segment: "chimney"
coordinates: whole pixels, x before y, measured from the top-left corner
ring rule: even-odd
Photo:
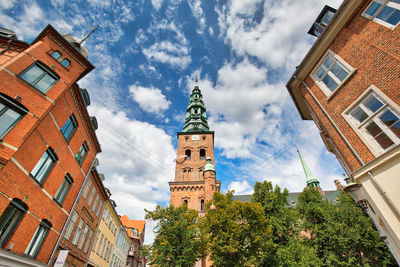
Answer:
[[[334,180],[335,185],[337,190],[343,190],[344,186],[343,188],[343,184],[342,186],[340,182],[337,178],[336,180]]]

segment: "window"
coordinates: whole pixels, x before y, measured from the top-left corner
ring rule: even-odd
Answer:
[[[94,196],[96,192],[96,188],[94,186],[91,192],[90,196],[88,200],[88,205],[90,206],[93,200]]]
[[[322,61],[313,72],[311,75],[312,78],[326,95],[329,96],[337,89],[338,89],[354,70],[354,69],[345,62],[338,56],[329,50],[328,52],[322,60]]]
[[[400,20],[400,0],[390,0],[392,1],[384,0],[375,0],[371,2],[371,3],[364,12],[363,15],[368,18],[376,22],[385,26],[393,29],[399,24]]]
[[[30,66],[20,74],[20,77],[24,80],[43,93],[47,93],[47,92],[59,79],[59,77],[44,65],[38,62],[36,62]]]
[[[71,218],[71,220],[65,233],[64,236],[67,240],[70,238],[72,232],[78,217],[78,214],[75,210]]]
[[[205,209],[204,208],[204,199],[201,199],[201,211],[205,212],[204,211]]]
[[[18,225],[23,216],[28,209],[27,205],[18,199],[14,198],[11,202],[6,208],[2,214],[0,218],[0,247],[3,248],[6,244]]]
[[[26,255],[30,256],[35,258],[39,251],[42,245],[44,240],[46,237],[49,230],[52,226],[51,223],[44,219],[41,222],[33,237],[28,246],[25,252]]]
[[[64,67],[68,67],[69,66],[71,62],[67,59],[63,59],[61,62],[61,63]]]
[[[81,237],[80,238],[78,244],[78,248],[81,249],[82,249],[85,241],[86,240],[86,236],[88,232],[89,228],[88,224],[86,224]]]
[[[100,240],[99,245],[98,245],[96,253],[99,254],[101,247],[103,243],[103,240],[104,236],[102,233]]]
[[[205,149],[201,149],[200,152],[200,160],[205,160],[206,158],[206,154]]]
[[[78,124],[76,118],[74,114],[71,114],[71,115],[67,120],[61,130],[62,133],[65,139],[69,142],[72,136],[76,130],[78,126]]]
[[[59,204],[62,204],[73,182],[73,181],[72,177],[68,174],[67,173],[63,182],[59,188],[54,198]]]
[[[81,147],[75,157],[79,164],[81,165],[83,162],[89,149],[88,148],[86,141],[84,141]]]
[[[99,230],[96,230],[96,232],[92,247],[92,250],[95,251],[95,250],[99,236]]]
[[[100,196],[97,194],[95,201],[92,208],[92,211],[95,212],[97,205],[97,204],[99,200]]]
[[[31,172],[31,174],[40,184],[44,184],[43,183],[51,170],[55,164],[56,160],[57,162],[57,157],[52,148],[49,147],[45,152]]]
[[[107,242],[108,242],[106,238],[104,238],[103,246],[101,252],[100,256],[103,257],[104,255],[105,249]]]
[[[7,133],[17,124],[28,111],[26,108],[9,97],[5,95],[0,93],[0,139],[4,138]]]
[[[87,240],[86,243],[84,250],[85,253],[87,253],[89,248],[90,243],[93,236],[93,232],[94,234],[93,230],[90,230],[90,232]]]
[[[400,144],[400,113],[387,103],[374,89],[373,91],[368,92],[356,106],[351,107],[351,109],[347,114],[351,122],[355,125],[357,130],[361,133],[361,136],[365,136],[374,149],[379,153],[383,153],[398,144]]]
[[[92,183],[92,181],[90,178],[87,182],[87,183],[84,190],[82,194],[83,198],[86,198]]]
[[[100,202],[96,215],[96,217],[98,217],[100,213],[103,203],[103,201],[100,201]]]
[[[57,60],[61,57],[61,53],[59,51],[55,51],[50,55],[56,60]]]
[[[83,226],[84,222],[82,218],[81,219],[78,225],[73,238],[72,243],[72,244],[76,245],[77,244],[82,231]]]
[[[191,160],[191,150],[187,150],[185,151],[186,159],[187,160]]]

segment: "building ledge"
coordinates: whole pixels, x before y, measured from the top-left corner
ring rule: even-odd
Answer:
[[[0,258],[1,266],[25,267],[31,267],[29,266],[36,267],[44,267],[49,265],[40,262],[28,257],[24,256],[2,249],[0,249]]]

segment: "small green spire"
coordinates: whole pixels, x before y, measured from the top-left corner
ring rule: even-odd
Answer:
[[[204,171],[208,171],[212,170],[210,171],[215,171],[214,167],[212,163],[212,161],[210,157],[207,157],[206,162],[204,169]]]
[[[303,159],[296,145],[296,149],[300,158],[302,166],[306,176],[306,180],[307,186],[319,187],[319,182],[313,175],[311,171],[304,160]]]
[[[207,120],[206,109],[203,101],[201,92],[197,84],[192,91],[192,92],[188,106],[185,120],[185,124],[183,128],[183,132],[209,132],[209,128]]]

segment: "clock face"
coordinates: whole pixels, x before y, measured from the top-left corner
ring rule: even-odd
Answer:
[[[199,136],[197,135],[192,135],[192,140],[195,141],[200,140]]]

